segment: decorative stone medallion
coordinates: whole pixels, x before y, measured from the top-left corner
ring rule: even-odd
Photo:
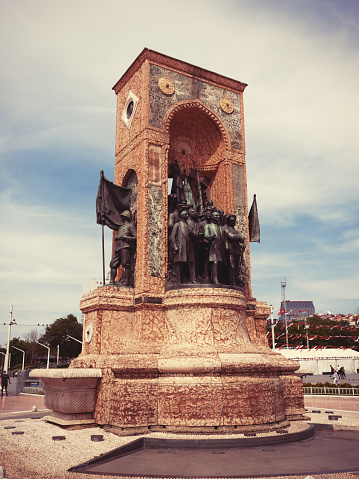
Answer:
[[[234,111],[234,107],[232,101],[228,98],[223,97],[220,101],[220,106],[223,111],[228,114],[232,113]]]
[[[122,113],[121,118],[124,123],[128,129],[130,129],[137,107],[139,100],[139,98],[130,90],[125,104]]]
[[[158,84],[160,89],[163,93],[167,95],[171,95],[173,94],[175,89],[173,84],[171,80],[168,78],[163,77],[159,79]]]
[[[93,335],[93,327],[91,323],[90,323],[86,326],[85,333],[85,339],[87,343],[90,343],[91,340]]]

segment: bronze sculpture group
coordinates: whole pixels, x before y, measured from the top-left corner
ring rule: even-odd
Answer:
[[[175,284],[227,284],[234,287],[243,286],[240,275],[245,245],[245,238],[239,231],[235,229],[236,215],[224,214],[223,210],[217,211],[212,201],[208,201],[202,214],[197,213],[192,204],[188,205],[185,201],[180,201],[177,205],[175,210],[169,214],[168,226],[169,248],[169,269],[175,271],[170,283]]]
[[[172,191],[169,196],[168,237],[168,272],[165,283],[172,288],[182,284],[194,285],[198,284],[229,285],[233,287],[240,287],[244,285],[243,276],[243,256],[245,248],[245,236],[235,229],[236,216],[232,214],[225,214],[222,209],[217,210],[212,201],[204,202],[198,169],[196,171],[198,191],[198,199],[196,207],[187,176],[183,182],[177,162],[170,166],[173,179]],[[121,224],[115,237],[115,251],[110,263],[110,284],[115,284],[121,286],[134,286],[136,247],[137,237],[135,219],[130,211],[126,209],[120,213]],[[122,277],[116,282],[117,270],[121,265],[123,269]]]

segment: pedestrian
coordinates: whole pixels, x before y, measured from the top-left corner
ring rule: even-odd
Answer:
[[[9,377],[6,371],[1,374],[1,384],[2,394],[1,394],[3,397],[4,389],[5,389],[6,396],[8,396],[8,392],[7,389],[8,383],[11,384],[10,378]]]
[[[335,371],[333,377],[333,381],[334,385],[338,386],[336,385],[338,385],[338,380],[339,378],[338,373],[339,372]]]

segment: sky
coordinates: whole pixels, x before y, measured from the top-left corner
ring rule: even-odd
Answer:
[[[257,300],[266,301],[279,311],[281,299],[281,282],[287,280],[286,299],[293,301],[313,301],[317,312],[354,313],[359,306],[359,187],[359,138],[356,115],[359,104],[359,1],[353,0],[192,0],[173,1],[65,0],[59,2],[44,0],[0,0],[0,278],[0,345],[6,344],[10,305],[17,324],[12,327],[11,336],[22,337],[36,326],[41,335],[45,325],[71,313],[80,318],[79,304],[83,281],[102,278],[101,227],[96,224],[95,205],[100,169],[112,181],[114,168],[116,97],[111,88],[145,47],[248,84],[244,94],[245,129],[249,204],[256,193],[261,227],[261,243],[251,243],[252,290]],[[111,259],[111,231],[106,230],[106,263]]]

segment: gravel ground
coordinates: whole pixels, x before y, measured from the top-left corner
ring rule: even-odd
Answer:
[[[84,429],[73,431],[66,430],[40,419],[33,419],[29,418],[21,419],[13,416],[0,422],[0,438],[1,444],[0,465],[5,467],[7,479],[102,479],[113,479],[114,476],[97,475],[66,472],[71,467],[77,465],[125,444],[138,438],[133,436],[119,437],[98,427]],[[310,408],[306,414],[309,422],[326,424],[331,424],[336,428],[359,429],[359,413],[333,410],[333,413],[343,416],[336,421],[329,421],[326,409]],[[313,478],[334,479],[357,479],[358,476],[350,473],[332,474],[314,475]],[[308,427],[307,422],[298,421],[293,423],[286,430],[291,433]],[[151,437],[173,438],[177,437],[188,438],[189,435],[180,435],[161,433],[152,433]],[[103,435],[105,441],[99,442],[91,442],[91,435],[99,435]],[[242,434],[221,436],[217,435],[214,437],[237,438],[245,437]],[[53,436],[66,436],[65,440],[57,441],[53,440]],[[286,476],[292,479],[303,479],[305,476]],[[321,410],[320,414],[311,412],[314,410]],[[24,434],[12,434],[21,430]],[[271,435],[262,433],[257,436]],[[14,427],[11,429],[4,429],[10,426]],[[276,479],[280,479],[277,475]]]

